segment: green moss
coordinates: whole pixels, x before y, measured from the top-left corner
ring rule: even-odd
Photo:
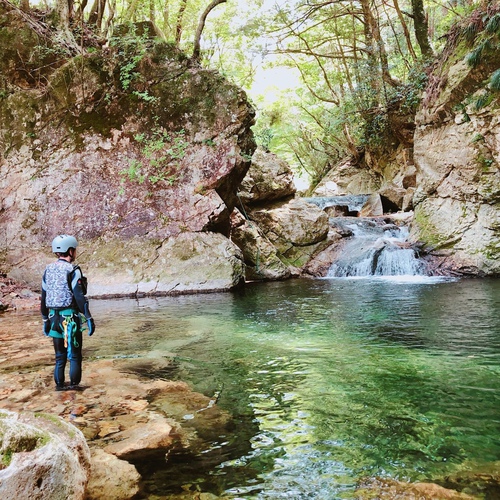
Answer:
[[[490,89],[496,92],[500,91],[500,68],[492,73],[489,84]]]
[[[414,217],[414,222],[419,230],[419,240],[428,246],[435,248],[441,247],[447,240],[447,238],[440,234],[435,225],[429,220],[429,216],[422,210],[416,210]]]
[[[35,215],[30,213],[21,223],[21,227],[26,230],[27,230],[31,227],[36,223],[37,219]]]
[[[54,423],[60,427],[63,427],[63,423],[62,425],[60,418],[55,415],[47,413],[42,412],[39,412],[35,413],[35,418],[42,418],[51,422]]]
[[[25,435],[21,436],[15,441],[11,441],[0,456],[0,462],[3,467],[8,467],[11,463],[13,458],[16,453],[25,452],[29,452],[46,445],[51,439],[49,433],[37,432],[30,435]]]
[[[488,157],[483,154],[479,154],[477,158],[478,163],[480,166],[483,172],[488,172],[494,164],[494,159]]]
[[[0,462],[3,467],[8,467],[10,464],[12,460],[14,453],[10,448],[7,448],[0,456],[1,457],[1,461]]]
[[[489,260],[497,260],[500,253],[500,243],[499,239],[492,239],[484,248],[484,256]]]
[[[17,149],[27,142],[27,138],[31,139],[35,134],[35,124],[37,120],[37,114],[39,111],[39,93],[32,91],[25,92],[17,92],[0,101],[0,122],[9,124],[9,126],[4,128],[2,140],[5,152],[12,148]]]

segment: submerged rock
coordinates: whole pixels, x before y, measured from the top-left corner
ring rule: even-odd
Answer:
[[[63,479],[67,488],[75,488],[89,479],[86,499],[131,499],[142,485],[138,474],[139,466],[149,459],[154,462],[170,453],[201,453],[213,444],[204,434],[216,435],[227,434],[233,423],[230,416],[217,405],[214,399],[193,391],[186,383],[164,379],[165,374],[174,374],[176,365],[173,359],[154,352],[126,354],[116,359],[84,359],[82,390],[55,391],[53,379],[53,348],[50,340],[42,336],[38,320],[33,322],[33,316],[19,317],[9,315],[3,318],[0,345],[0,435],[2,439],[0,447],[1,462],[7,462],[5,450],[11,449],[14,440],[5,438],[2,418],[14,412],[30,416],[34,423],[40,427],[46,418],[49,425],[56,427],[56,444],[68,447],[70,452],[59,452],[50,447],[50,457],[45,457],[45,435],[42,431],[29,434],[33,439],[21,441],[24,451],[29,443],[33,451],[18,454],[26,461],[32,453],[36,455],[29,471],[17,467],[18,462],[11,461],[19,473],[14,484],[6,482],[6,476],[11,476],[14,468],[0,469],[0,498],[69,498],[85,498],[65,489],[62,494],[32,495],[23,488],[48,487]],[[83,463],[86,474],[83,482],[76,473],[74,483],[67,484],[67,476],[60,469],[72,470],[79,461]],[[54,477],[46,468],[40,472],[42,466],[59,457]],[[135,334],[124,330],[124,335],[138,334],[147,336],[147,332],[135,330]],[[43,476],[43,480],[30,479],[35,472]],[[69,456],[70,465],[66,467],[61,461]],[[87,340],[84,349],[91,350],[91,341]],[[106,336],[102,335],[97,341],[106,343]],[[7,456],[17,457],[7,450]],[[11,494],[15,487],[19,495]],[[73,446],[74,441],[83,448]],[[41,340],[35,343],[38,334]]]
[[[100,449],[93,449],[91,453],[91,471],[89,483],[86,492],[86,500],[128,500],[134,497],[140,491],[140,483],[141,477],[134,465]]]
[[[106,446],[105,451],[118,457],[127,460],[135,459],[136,460],[145,458],[149,452],[163,448],[167,449],[171,447],[173,442],[172,433],[172,425],[164,418],[158,415],[150,415],[147,422],[143,424],[138,424],[119,433],[114,434],[112,438],[118,441]]]
[[[359,500],[367,500],[371,499],[386,500],[473,500],[475,497],[453,490],[445,488],[433,483],[415,482],[417,483],[407,483],[389,479],[371,479],[359,487],[356,491],[355,498]]]

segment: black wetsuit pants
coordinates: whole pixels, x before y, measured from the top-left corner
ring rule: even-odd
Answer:
[[[68,355],[68,348],[64,346],[64,338],[53,338],[53,342],[55,353],[55,361],[54,378],[57,388],[64,388],[65,378],[65,369],[68,359],[69,361],[69,376],[71,386],[80,384],[82,373],[82,333],[79,327],[74,334],[74,341],[72,346],[70,355]]]

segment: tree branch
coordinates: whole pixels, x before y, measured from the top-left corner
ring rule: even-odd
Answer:
[[[205,25],[206,19],[211,11],[218,5],[226,2],[228,0],[213,0],[207,7],[200,18],[198,26],[195,35],[193,52],[191,60],[197,62],[200,60],[201,50],[201,36]]]

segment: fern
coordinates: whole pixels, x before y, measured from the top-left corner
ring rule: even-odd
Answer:
[[[494,91],[500,91],[500,69],[498,69],[491,75],[490,79],[489,88]]]
[[[471,52],[466,56],[466,62],[473,68],[478,66],[482,61],[483,53],[489,53],[495,49],[491,39],[486,39],[480,44]]]
[[[489,20],[486,26],[486,32],[490,34],[495,34],[499,31],[500,27],[500,13],[497,13]]]
[[[491,103],[491,95],[487,94],[483,94],[477,98],[475,103],[474,106],[475,110],[478,111],[484,107]]]
[[[481,62],[481,59],[483,47],[481,44],[466,56],[466,61],[468,65],[474,68],[478,66]]]

